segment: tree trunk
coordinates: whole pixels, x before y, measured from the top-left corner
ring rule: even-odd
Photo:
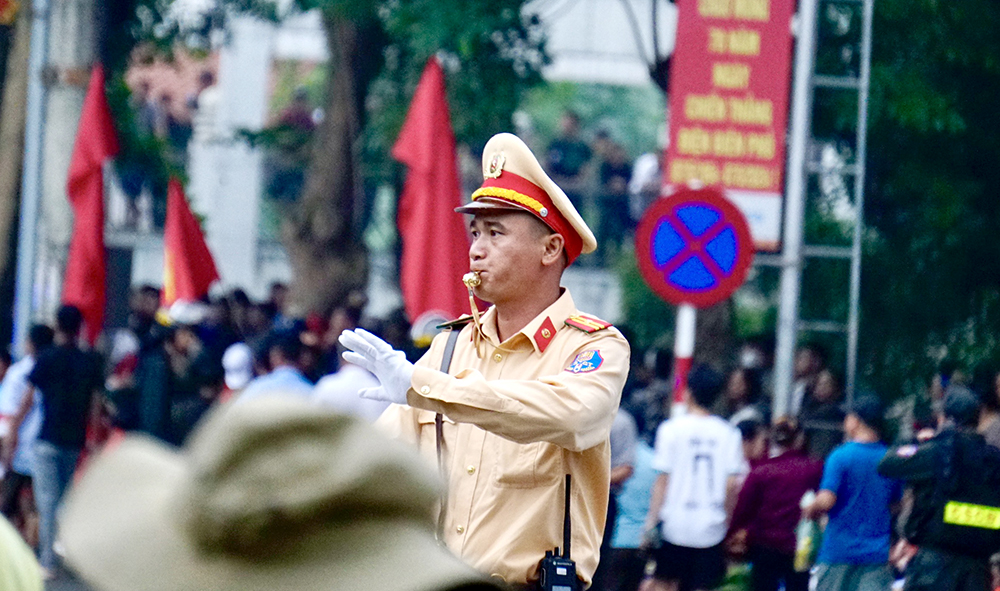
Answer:
[[[354,223],[355,213],[363,200],[357,162],[358,145],[362,130],[364,101],[368,85],[375,72],[369,57],[373,53],[381,53],[380,37],[367,34],[363,23],[335,14],[324,14],[324,27],[327,34],[330,57],[325,118],[318,129],[304,189],[297,207],[286,221],[283,230],[284,240],[294,271],[291,295],[300,312],[327,312],[353,290],[363,289],[367,282],[367,254]]]
[[[6,56],[5,73],[2,86],[2,101],[0,105],[0,339],[5,343],[10,341],[16,253],[17,224],[24,143],[30,45],[31,13],[31,3],[27,0],[21,6],[12,31],[12,37]]]

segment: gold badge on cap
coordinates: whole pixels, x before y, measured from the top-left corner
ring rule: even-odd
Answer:
[[[488,165],[484,171],[484,178],[497,178],[501,175],[505,161],[505,155],[501,152],[497,152],[491,158]]]

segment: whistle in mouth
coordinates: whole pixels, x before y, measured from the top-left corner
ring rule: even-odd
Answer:
[[[478,286],[481,284],[481,279],[479,273],[474,271],[465,274],[462,279],[463,283],[470,289]]]

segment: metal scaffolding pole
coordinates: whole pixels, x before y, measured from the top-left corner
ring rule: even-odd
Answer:
[[[792,390],[794,354],[797,337],[798,312],[803,258],[802,253],[807,179],[805,162],[811,136],[811,122],[813,95],[812,82],[816,43],[818,0],[800,0],[798,15],[798,25],[791,111],[791,129],[788,160],[788,178],[784,212],[781,267],[780,297],[775,360],[775,383],[773,416],[780,417],[788,412]]]
[[[868,103],[869,95],[873,8],[874,0],[864,0],[858,101],[857,140],[855,159],[857,170],[854,180],[854,194],[855,222],[852,245],[852,255],[850,277],[850,303],[848,323],[848,336],[846,378],[846,389],[848,402],[852,401],[856,386],[860,299],[861,270],[864,223],[864,192],[866,153]]]

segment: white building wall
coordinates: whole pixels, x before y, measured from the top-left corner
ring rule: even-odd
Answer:
[[[659,52],[664,56],[672,53],[676,32],[676,6],[666,0],[533,0],[524,7],[524,13],[538,15],[546,30],[547,40],[546,48],[553,62],[542,72],[547,80],[632,85],[650,84],[648,65],[654,59],[653,40],[652,2],[657,1],[657,24]]]

